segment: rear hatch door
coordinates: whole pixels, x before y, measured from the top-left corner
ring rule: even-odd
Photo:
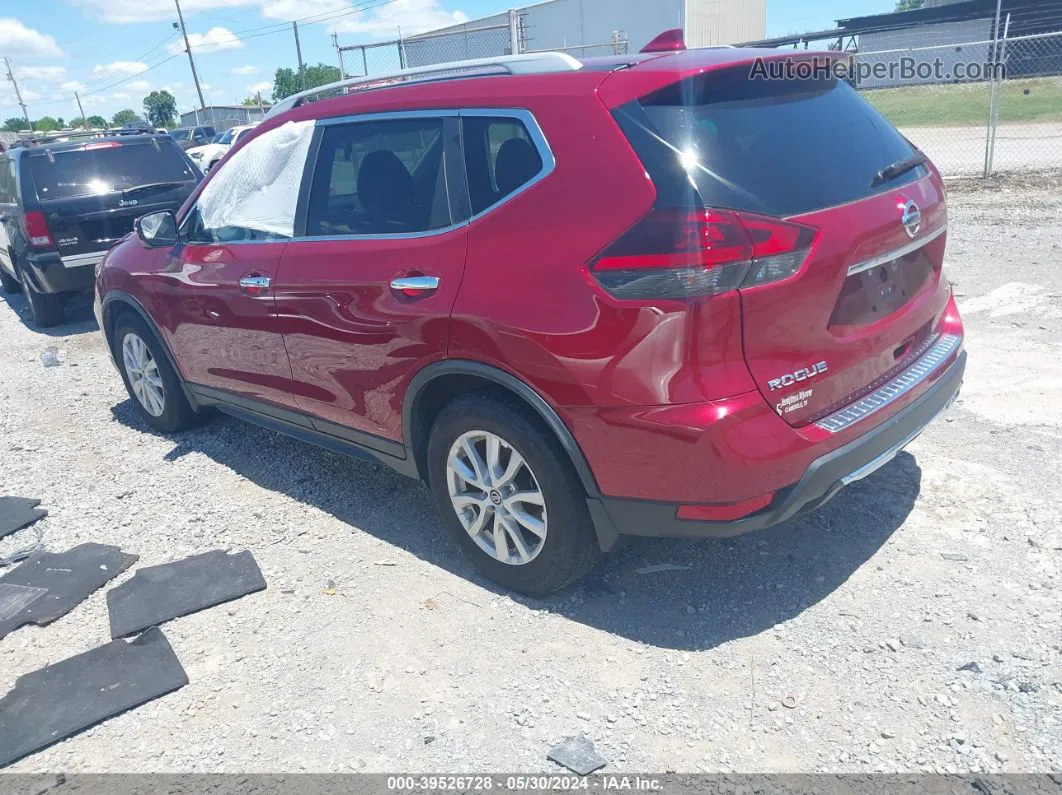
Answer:
[[[787,422],[797,426],[812,422],[873,390],[907,366],[930,339],[934,321],[947,302],[948,288],[941,276],[946,224],[944,187],[928,162],[891,175],[878,173],[901,161],[914,162],[921,156],[891,124],[844,82],[826,74],[807,79],[751,80],[746,66],[690,77],[639,101],[661,136],[678,151],[706,206],[738,211],[742,217],[780,219],[809,228],[793,271],[783,277],[740,287],[743,347],[746,361],[760,392]]]
[[[66,257],[104,251],[132,230],[136,218],[154,211],[179,208],[198,183],[200,174],[171,140],[138,136],[127,140],[91,142],[77,148],[35,152],[30,158],[30,169],[37,194],[50,233],[61,256]]]

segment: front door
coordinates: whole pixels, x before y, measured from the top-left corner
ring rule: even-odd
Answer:
[[[466,247],[466,227],[453,224],[447,186],[447,162],[453,167],[458,141],[456,112],[442,112],[403,117],[399,115],[358,122],[322,123],[316,166],[306,205],[305,235],[292,241],[285,250],[274,292],[292,369],[294,398],[300,407],[317,417],[320,430],[361,440],[364,433],[401,440],[402,386],[423,364],[445,357],[449,318],[463,273]]]
[[[177,354],[185,379],[194,384],[224,391],[230,396],[272,403],[289,408],[293,406],[290,386],[291,372],[282,337],[277,326],[274,291],[279,265],[288,241],[262,232],[235,228],[205,229],[195,208],[184,226],[187,241],[175,252],[180,261],[180,269],[192,289],[186,297],[189,305],[183,314],[185,321]]]

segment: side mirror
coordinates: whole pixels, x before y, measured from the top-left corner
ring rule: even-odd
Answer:
[[[179,241],[176,219],[172,211],[167,210],[142,216],[136,220],[134,227],[139,238],[147,247],[166,247],[176,245]]]

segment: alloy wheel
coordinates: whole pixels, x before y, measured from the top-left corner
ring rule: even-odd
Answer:
[[[481,549],[497,561],[511,565],[524,565],[533,560],[542,549],[547,534],[547,519],[544,497],[537,479],[528,464],[515,448],[501,437],[488,431],[472,430],[462,434],[452,445],[447,460],[447,481],[451,502],[464,529]]]
[[[165,409],[165,393],[162,379],[157,364],[144,340],[135,333],[130,332],[125,335],[122,344],[123,361],[131,389],[141,406],[153,417],[160,417]]]

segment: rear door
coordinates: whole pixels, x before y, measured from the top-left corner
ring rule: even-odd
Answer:
[[[815,420],[878,386],[909,363],[930,338],[950,291],[940,272],[945,244],[946,214],[943,184],[925,164],[888,179],[877,176],[882,169],[919,154],[881,115],[845,83],[830,77],[781,80],[752,80],[744,67],[686,79],[638,102],[650,125],[676,148],[706,207],[735,210],[752,242],[753,264],[740,289],[744,355],[760,392],[789,424],[801,425]]]
[[[90,142],[74,149],[44,150],[31,154],[28,159],[32,180],[51,235],[62,257],[76,259],[105,251],[131,230],[136,217],[158,210],[176,210],[196,186],[199,174],[168,137],[130,136],[129,140]]]
[[[431,112],[319,123],[316,161],[305,212],[305,235],[292,241],[285,251],[276,286],[276,302],[292,367],[294,396],[300,407],[316,416],[321,429],[365,442],[364,433],[401,440],[401,388],[412,372],[445,355],[449,318],[463,274],[467,228],[453,221],[447,187],[454,174],[459,141],[456,111]]]

